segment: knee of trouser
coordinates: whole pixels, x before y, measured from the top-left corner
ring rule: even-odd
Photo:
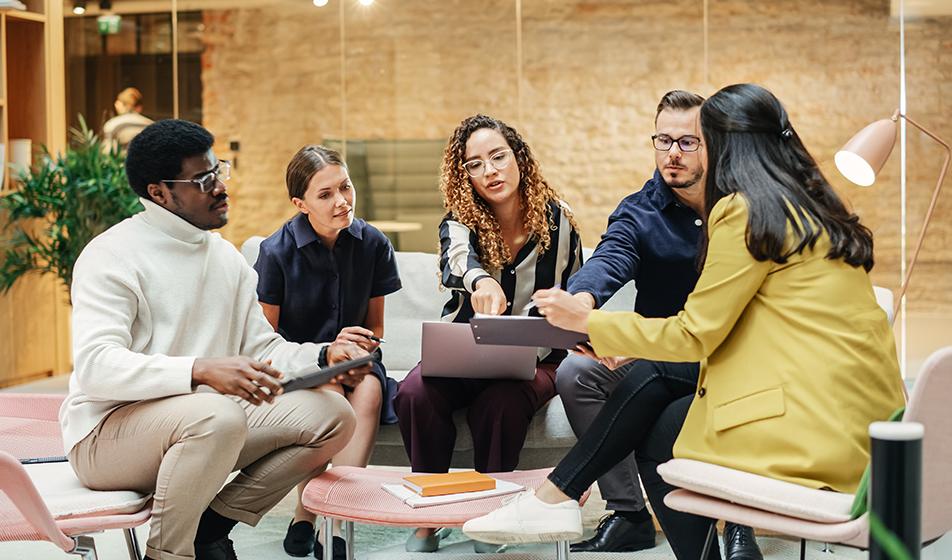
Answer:
[[[350,439],[356,429],[356,415],[351,405],[344,396],[334,391],[320,390],[311,394],[321,401],[309,409],[314,411],[311,419],[313,424],[310,430],[323,445],[328,445],[329,440],[344,441],[339,447],[343,448]]]
[[[570,353],[560,364],[556,371],[556,389],[559,395],[566,396],[572,396],[578,393],[581,386],[588,384],[592,377],[595,369],[598,365],[598,363],[587,357]]]
[[[198,417],[186,427],[186,433],[194,435],[208,435],[218,441],[232,441],[239,445],[243,444],[248,432],[248,425],[247,416],[241,405],[232,398],[216,393],[199,393],[194,395],[190,403]]]

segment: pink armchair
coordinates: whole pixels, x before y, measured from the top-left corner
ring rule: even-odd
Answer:
[[[671,492],[664,501],[672,509],[799,537],[801,541],[801,559],[805,558],[805,540],[843,544],[860,548],[867,548],[869,527],[867,515],[850,520],[850,511],[853,495],[817,490],[724,467],[692,460],[675,459],[660,466],[658,470],[664,480],[681,489]],[[930,543],[952,529],[952,437],[952,416],[947,412],[952,399],[952,346],[934,352],[922,367],[902,420],[922,423],[926,429],[923,444],[923,497],[922,538],[924,543]]]
[[[86,560],[97,560],[94,541],[88,534],[110,529],[124,529],[130,559],[137,560],[142,558],[133,528],[148,522],[151,511],[151,496],[129,491],[95,491],[84,488],[66,462],[22,465],[19,458],[58,456],[64,452],[57,416],[63,395],[0,394],[0,541],[47,540],[68,553],[79,555]]]

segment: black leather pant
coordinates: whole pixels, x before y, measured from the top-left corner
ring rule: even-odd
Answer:
[[[700,557],[712,520],[671,510],[664,503],[664,496],[675,488],[663,481],[657,472],[657,466],[671,459],[673,446],[682,426],[695,391],[699,368],[698,363],[671,363],[640,360],[619,383],[589,428],[549,476],[550,481],[575,500],[602,475],[634,451],[642,481],[653,510],[678,560],[695,560]],[[719,547],[713,546],[708,560],[720,560]]]

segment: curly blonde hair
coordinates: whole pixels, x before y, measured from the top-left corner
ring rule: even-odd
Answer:
[[[550,230],[557,227],[548,202],[559,202],[560,196],[542,177],[538,164],[529,147],[516,130],[501,121],[489,116],[477,114],[462,121],[451,136],[444,150],[441,168],[440,188],[445,208],[452,213],[455,219],[477,234],[479,245],[479,256],[482,267],[491,273],[502,268],[512,257],[509,247],[504,242],[499,224],[490,206],[476,193],[464,168],[466,142],[476,130],[487,128],[499,132],[507,142],[515,157],[520,173],[519,193],[525,229],[529,237],[537,242],[539,253],[543,253],[550,247],[551,239]],[[566,211],[572,227],[578,229],[573,216]]]

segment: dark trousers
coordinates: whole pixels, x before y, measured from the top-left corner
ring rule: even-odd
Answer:
[[[670,363],[639,360],[618,384],[588,429],[549,476],[550,480],[571,498],[578,499],[597,479],[634,451],[643,484],[654,512],[678,560],[695,560],[700,556],[712,519],[674,511],[664,505],[664,496],[676,488],[663,481],[657,472],[657,466],[671,459],[673,447],[692,401],[698,377],[698,363]],[[718,560],[721,554],[715,545],[708,556],[709,560]]]
[[[404,444],[414,472],[448,472],[456,439],[456,429],[453,419],[454,411],[468,407],[467,420],[473,438],[474,450],[474,468],[480,472],[509,472],[516,468],[530,422],[536,411],[555,396],[555,364],[540,364],[532,381],[467,379],[424,377],[420,375],[420,366],[415,367],[400,384],[394,403]]]

